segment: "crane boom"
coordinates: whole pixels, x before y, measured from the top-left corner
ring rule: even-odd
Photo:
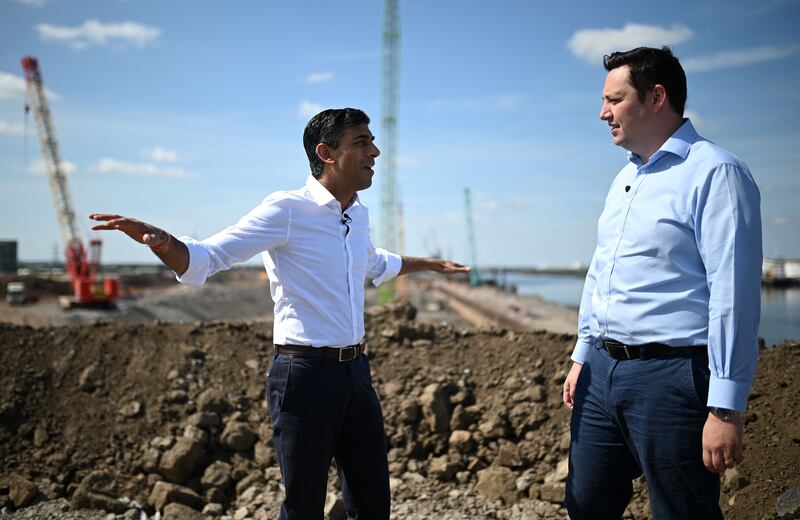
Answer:
[[[58,145],[52,123],[50,113],[45,95],[41,73],[36,58],[28,56],[21,59],[25,75],[28,101],[36,122],[45,170],[47,174],[55,207],[62,239],[66,247],[83,243],[76,222],[74,207],[61,161]]]
[[[35,118],[43,159],[44,167],[47,174],[66,257],[66,270],[70,275],[75,295],[75,299],[63,305],[67,308],[83,304],[98,304],[110,306],[118,295],[118,281],[114,279],[105,279],[103,289],[95,288],[95,276],[98,269],[101,246],[100,239],[89,240],[89,255],[84,247],[77,221],[74,207],[61,160],[58,144],[53,127],[50,112],[44,90],[43,82],[37,59],[31,56],[25,56],[21,60],[25,76],[28,102]]]

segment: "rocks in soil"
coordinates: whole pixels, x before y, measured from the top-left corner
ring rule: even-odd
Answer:
[[[0,324],[0,345],[27,345],[22,349],[0,349],[0,507],[32,511],[38,497],[69,498],[73,509],[99,508],[119,516],[160,511],[163,518],[192,518],[197,515],[238,518],[275,518],[282,498],[280,475],[271,443],[272,431],[262,385],[272,354],[267,341],[271,324],[214,322],[198,324],[102,325],[36,329]],[[569,352],[574,336],[490,328],[462,331],[447,325],[413,322],[414,308],[394,304],[367,311],[367,342],[375,387],[383,405],[395,519],[443,517],[455,511],[468,518],[563,518],[564,485],[568,468],[569,412],[562,404],[559,382],[570,365]],[[775,514],[792,515],[792,491],[799,462],[797,426],[790,418],[799,380],[790,368],[800,363],[800,348],[792,343],[762,353],[747,418],[745,462],[722,477],[725,518],[741,520]],[[637,519],[649,517],[644,482],[637,481],[628,517]],[[342,509],[333,468],[330,475],[328,518],[338,518]],[[12,486],[12,472],[21,483]]]
[[[777,501],[775,511],[779,519],[793,519],[800,518],[800,485],[795,485],[780,496]]]
[[[8,479],[8,496],[15,507],[19,508],[27,506],[36,496],[39,492],[38,488],[34,483],[23,477],[13,472]]]

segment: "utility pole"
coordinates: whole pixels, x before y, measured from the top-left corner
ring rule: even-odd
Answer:
[[[382,153],[382,194],[381,243],[388,250],[403,254],[398,238],[398,221],[400,217],[398,213],[396,171],[396,149],[397,97],[399,82],[399,35],[398,0],[384,0],[382,56],[382,97],[381,101],[382,117],[382,134],[380,138]],[[394,299],[395,287],[394,282],[381,285],[383,291],[379,291],[379,301],[384,302]]]

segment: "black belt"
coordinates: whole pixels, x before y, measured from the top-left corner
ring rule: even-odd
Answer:
[[[606,350],[611,357],[618,360],[623,360],[657,358],[672,357],[689,357],[696,354],[707,354],[707,346],[694,346],[672,347],[664,344],[656,343],[651,343],[640,345],[626,345],[619,342],[606,340],[602,342],[603,349]]]
[[[276,354],[302,357],[312,357],[338,361],[340,362],[356,360],[365,350],[364,343],[341,348],[337,347],[317,347],[297,345],[281,345],[275,344],[275,350]]]

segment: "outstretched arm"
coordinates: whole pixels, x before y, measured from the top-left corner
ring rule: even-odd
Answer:
[[[111,214],[92,214],[88,216],[93,221],[105,222],[92,227],[93,230],[119,230],[126,234],[134,240],[149,247],[161,260],[167,266],[180,276],[189,268],[189,251],[185,244],[165,231],[150,224],[132,218]]]
[[[398,276],[421,271],[429,271],[438,272],[443,274],[466,273],[471,271],[471,267],[447,260],[431,258],[419,258],[402,256],[402,265],[400,270]]]

